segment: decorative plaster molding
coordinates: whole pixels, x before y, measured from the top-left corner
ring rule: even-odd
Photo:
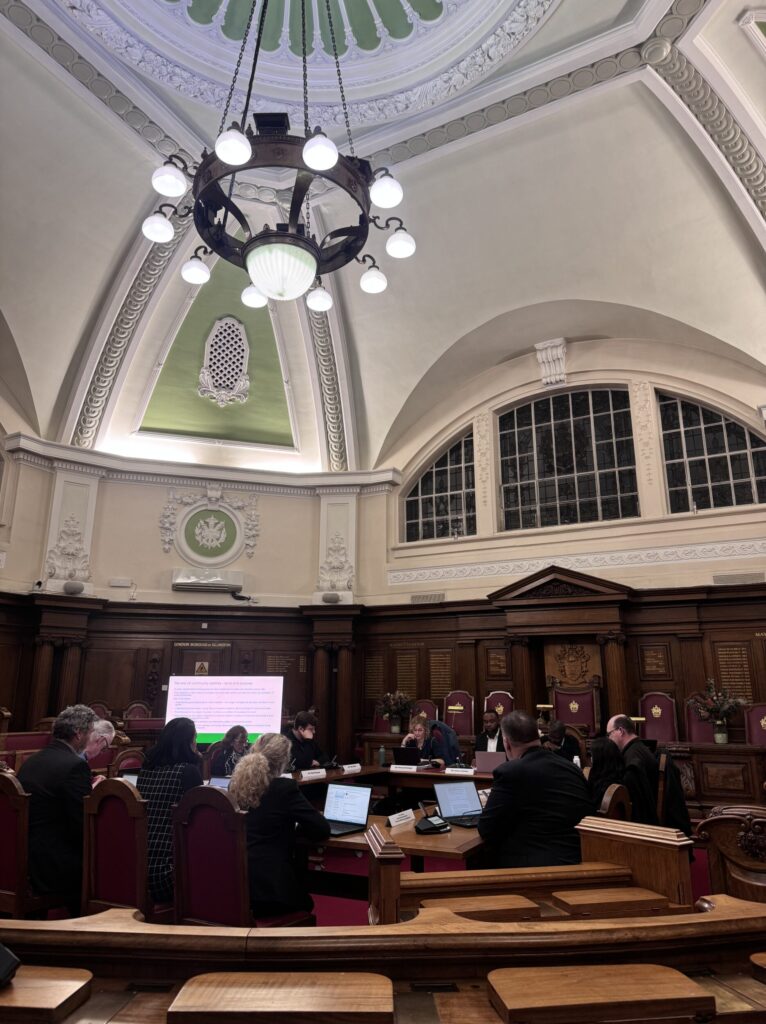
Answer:
[[[597,551],[575,556],[556,555],[555,565],[588,573],[600,568],[612,568],[626,566],[664,564],[766,556],[766,540],[683,545],[660,548],[635,549],[606,553]],[[387,581],[389,586],[418,584],[444,581],[530,575],[554,564],[550,559],[513,559],[500,562],[474,563],[429,568],[388,570]]]
[[[333,342],[328,318],[325,313],[316,312],[307,308],[306,310],[319,379],[323,418],[329,459],[329,468],[331,472],[342,472],[348,470],[348,465],[342,402]]]
[[[44,569],[46,575],[49,579],[71,581],[87,582],[91,575],[88,555],[83,544],[83,535],[79,521],[74,515],[69,514],[59,532],[57,543],[48,552]]]
[[[490,421],[488,413],[481,413],[474,420],[474,467],[482,506],[486,507],[488,503],[489,487],[490,445]]]
[[[179,492],[171,489],[168,499],[160,514],[159,521],[160,538],[163,551],[168,554],[174,545],[181,555],[192,564],[225,564],[236,559],[243,549],[248,559],[253,557],[260,530],[260,519],[257,509],[257,496],[251,495],[247,500],[224,493],[222,486],[216,483],[209,483],[203,491]],[[206,558],[203,563],[190,548],[184,537],[185,525],[190,516],[200,509],[220,509],[231,517],[241,535],[234,546],[219,558]],[[215,551],[225,538],[223,523],[213,517],[198,524],[196,538],[200,546]],[[179,509],[186,509],[179,524],[178,517]]]
[[[759,8],[745,11],[739,18],[737,23],[745,32],[759,51],[763,57],[766,57],[766,36],[759,27],[759,23],[766,23],[766,8]]]
[[[655,438],[655,432],[653,428],[653,419],[655,406],[654,389],[648,380],[632,381],[630,388],[631,396],[630,401],[633,414],[633,437],[643,469],[644,477],[648,484],[653,484],[654,480]]]
[[[250,381],[247,371],[250,351],[246,330],[242,322],[230,315],[216,321],[207,338],[204,351],[204,362],[199,374],[198,393],[200,397],[212,399],[221,408],[234,403],[245,403],[249,397]]]
[[[541,383],[546,386],[566,383],[566,340],[561,338],[534,344],[538,363],[541,371]]]
[[[318,590],[324,592],[351,591],[353,586],[354,568],[348,558],[344,537],[339,533],[335,533],[330,540],[327,547],[327,557],[319,569]]]
[[[382,484],[375,484],[367,486],[362,486],[360,489],[360,493],[364,495],[383,494],[388,494],[393,492],[394,488],[394,484],[388,483],[384,483]]]
[[[318,486],[314,492],[320,496],[324,495],[331,496],[354,495],[358,495],[363,488],[359,485],[340,485],[336,487],[332,486]]]

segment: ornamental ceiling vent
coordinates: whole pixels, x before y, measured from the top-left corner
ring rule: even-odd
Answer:
[[[198,391],[200,397],[212,399],[221,408],[234,403],[243,403],[247,401],[250,381],[247,372],[249,356],[249,345],[244,325],[234,317],[228,316],[215,322],[206,342],[203,367],[200,369]]]

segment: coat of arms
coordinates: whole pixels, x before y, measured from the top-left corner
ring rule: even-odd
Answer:
[[[201,547],[208,549],[214,549],[222,546],[226,539],[227,535],[226,528],[224,522],[218,519],[212,514],[205,519],[199,521],[196,526],[194,531],[195,539]]]

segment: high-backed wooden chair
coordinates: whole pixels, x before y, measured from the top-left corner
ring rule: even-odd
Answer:
[[[114,746],[108,746],[102,750],[95,756],[89,759],[88,766],[92,773],[99,775],[113,775],[112,765],[119,750]]]
[[[501,719],[507,714],[514,710],[514,699],[511,693],[507,691],[493,691],[485,697],[484,704],[484,711],[495,711]]]
[[[696,837],[707,842],[707,850],[712,892],[723,893],[751,901],[766,903],[766,806],[719,806],[712,809],[707,818],[699,823],[696,830]]]
[[[454,729],[458,735],[474,735],[474,697],[468,692],[464,690],[452,690],[444,699],[444,710],[443,721]]]
[[[714,743],[714,724],[711,722],[706,722],[701,720],[694,711],[690,704],[685,704],[685,714],[686,736],[687,741],[695,743]]]
[[[97,699],[88,703],[87,706],[91,708],[100,719],[111,720],[112,716],[112,712],[105,701]]]
[[[676,742],[678,738],[678,731],[676,701],[666,693],[659,691],[651,691],[642,695],[639,702],[639,716],[644,718],[643,737],[655,740],[660,743]]]
[[[600,730],[600,691],[598,686],[592,686],[577,688],[565,688],[556,683],[551,688],[551,702],[553,706],[553,718],[561,721],[565,724],[585,731],[587,736],[595,736]]]
[[[35,751],[48,746],[51,739],[50,730],[46,731],[35,730],[23,732],[10,732],[0,735],[0,751]]]
[[[84,802],[84,845],[82,910],[85,915],[95,914],[116,907],[136,907],[147,919],[150,915],[151,903],[147,886],[147,835],[146,802],[132,785],[125,780],[109,779],[100,783]]]
[[[759,746],[766,746],[766,704],[760,703],[744,707],[745,735],[746,743]]]
[[[602,817],[615,820],[631,821],[632,805],[627,787],[620,784],[612,784],[606,790],[597,813]]]
[[[0,771],[0,913],[7,914],[14,918],[19,918],[64,904],[64,899],[55,895],[35,895],[30,888],[28,870],[28,834],[29,796],[23,789],[15,775]]]
[[[147,702],[140,700],[134,700],[123,710],[122,717],[126,722],[130,719],[150,719],[152,716],[152,710],[150,706]]]
[[[120,749],[116,754],[110,766],[110,776],[117,776],[120,771],[130,769],[140,769],[143,764],[145,757],[143,750],[139,747],[129,746]]]
[[[439,719],[439,710],[437,705],[433,700],[425,698],[419,698],[414,701],[412,712],[413,714],[419,711],[425,713],[428,719],[435,721]]]
[[[8,732],[12,715],[8,708],[0,706],[0,735]]]
[[[313,915],[303,912],[271,918],[254,918],[251,912],[246,841],[246,813],[237,809],[225,791],[207,785],[186,791],[173,813],[173,857],[175,877],[175,923],[248,927],[254,924],[260,927],[316,924]]]

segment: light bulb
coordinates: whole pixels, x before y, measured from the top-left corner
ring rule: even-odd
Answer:
[[[317,131],[314,135],[307,139],[302,152],[304,163],[313,170],[322,171],[330,169],[338,162],[338,151],[336,145],[322,131]]]
[[[386,209],[390,209],[396,207],[401,201],[403,197],[403,189],[399,182],[389,174],[383,174],[374,181],[370,188],[370,196],[372,203],[381,208]]]
[[[171,222],[161,213],[154,213],[145,219],[142,224],[142,232],[146,238],[153,242],[164,243],[171,241],[174,235],[174,228]]]
[[[268,298],[253,285],[248,285],[241,294],[241,301],[247,306],[253,308],[262,308],[268,305]]]
[[[402,259],[410,257],[416,251],[416,243],[413,237],[405,230],[400,228],[387,238],[385,247],[388,254],[392,257],[398,259]]]
[[[329,291],[322,286],[318,286],[307,293],[306,300],[306,304],[311,310],[319,312],[325,312],[332,308],[333,304],[333,300]]]
[[[215,143],[215,151],[220,160],[229,165],[238,166],[246,163],[252,155],[252,148],[249,140],[239,129],[231,128],[221,133]]]
[[[270,298],[281,301],[290,301],[298,298],[306,293],[317,275],[317,261],[312,251],[304,247],[280,241],[274,241],[251,248],[245,255],[245,265],[251,280],[259,291]]]
[[[363,291],[372,294],[376,294],[384,291],[387,287],[387,278],[379,268],[375,267],[371,267],[360,277],[360,286]]]
[[[200,257],[194,256],[184,263],[181,269],[181,277],[188,283],[196,285],[200,285],[209,281],[211,274],[210,270]]]
[[[185,194],[188,188],[188,181],[182,170],[172,163],[168,162],[153,172],[151,180],[153,188],[161,195],[171,198],[179,198]]]

